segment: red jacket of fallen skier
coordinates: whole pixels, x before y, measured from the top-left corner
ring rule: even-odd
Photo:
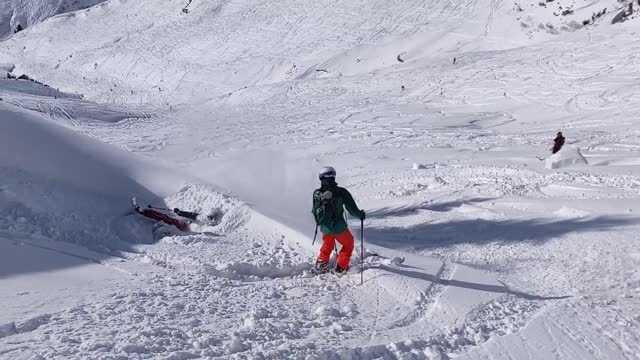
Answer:
[[[328,271],[329,261],[336,241],[342,245],[337,261],[336,273],[342,273],[349,269],[350,260],[354,247],[354,238],[349,229],[344,217],[344,208],[353,216],[361,220],[365,220],[365,212],[359,209],[349,191],[341,187],[338,187],[335,180],[336,174],[335,169],[331,167],[323,167],[320,172],[319,177],[321,183],[321,187],[314,191],[312,212],[323,234],[323,243],[314,268],[314,273],[322,273]]]
[[[557,152],[561,149],[565,142],[565,138],[563,136],[562,132],[558,132],[556,137],[554,140],[554,145],[552,149],[552,154],[558,153]]]
[[[167,215],[149,208],[144,208],[136,207],[135,211],[144,216],[153,220],[163,222],[169,225],[172,225],[182,231],[186,231],[190,228],[188,222],[179,220],[180,219],[173,218]]]

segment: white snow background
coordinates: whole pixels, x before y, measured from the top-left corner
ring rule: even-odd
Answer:
[[[640,251],[638,246],[640,181],[640,35],[639,4],[612,0],[437,1],[329,0],[310,1],[206,0],[0,0],[0,359],[640,359]],[[317,171],[323,165],[336,166],[338,183],[349,189],[366,213],[363,281],[360,285],[360,222],[348,219],[358,245],[347,276],[309,274],[321,241],[312,244],[311,192],[318,186]],[[170,231],[153,237],[152,222],[130,211],[133,194],[140,204],[195,211],[203,214],[186,232]],[[559,130],[568,138],[564,149],[550,157],[552,140]],[[217,215],[214,224],[203,220],[208,214]]]

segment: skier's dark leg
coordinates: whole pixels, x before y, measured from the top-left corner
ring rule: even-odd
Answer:
[[[192,220],[196,220],[199,214],[195,212],[184,211],[177,208],[174,208],[173,212],[179,216],[187,218]]]

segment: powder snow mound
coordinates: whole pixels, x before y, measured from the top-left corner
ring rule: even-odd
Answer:
[[[592,213],[591,212],[579,209],[572,208],[567,206],[563,206],[557,210],[553,212],[553,214],[559,217],[568,218],[579,218],[588,216]]]
[[[588,165],[587,161],[582,154],[579,148],[565,146],[558,152],[550,156],[546,159],[546,169],[556,169],[569,167],[583,165]]]
[[[198,221],[206,225],[200,225],[192,224],[191,227],[198,231],[212,231],[220,235],[229,233],[246,223],[250,216],[249,207],[241,201],[218,191],[213,187],[208,185],[192,184],[184,186],[176,193],[165,199],[165,202],[170,209],[177,208],[184,210],[196,212],[200,214]]]

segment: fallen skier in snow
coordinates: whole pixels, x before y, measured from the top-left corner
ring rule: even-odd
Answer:
[[[139,214],[147,218],[170,225],[174,226],[181,231],[188,231],[190,223],[197,221],[200,214],[196,212],[185,211],[175,208],[172,210],[165,208],[160,208],[149,205],[145,208],[140,207],[137,203],[136,197],[132,199],[134,211]],[[214,226],[220,223],[222,215],[222,211],[217,210],[206,216],[206,223],[209,225]],[[171,212],[179,217],[179,218],[167,215],[165,212]]]
[[[154,210],[151,208],[142,208],[138,206],[135,206],[134,209],[135,212],[147,218],[151,219],[155,221],[163,222],[168,225],[173,225],[178,229],[182,231],[187,231],[189,227],[190,221],[175,218],[158,211]]]

